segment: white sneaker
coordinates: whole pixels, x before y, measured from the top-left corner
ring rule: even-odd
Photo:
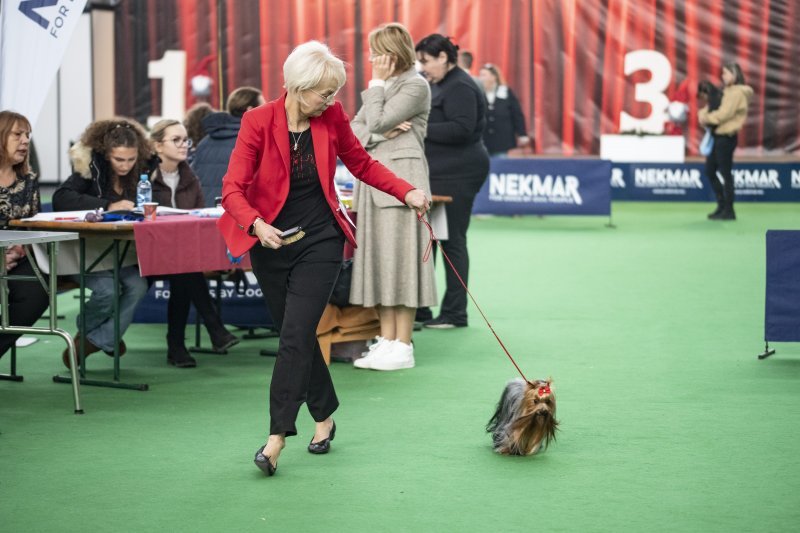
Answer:
[[[414,352],[413,347],[398,340],[391,342],[388,349],[381,350],[375,353],[369,363],[372,370],[389,371],[403,369],[409,369],[415,367]]]
[[[355,368],[367,369],[371,369],[370,362],[376,353],[386,347],[392,342],[380,336],[376,337],[377,341],[370,345],[368,351],[362,353],[362,358],[355,360],[353,364]]]
[[[386,342],[387,339],[381,336],[375,336],[368,344],[368,350],[361,353],[361,357],[365,357],[371,353],[382,343]]]

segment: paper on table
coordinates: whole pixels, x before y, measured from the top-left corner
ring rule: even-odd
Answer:
[[[191,210],[190,214],[194,216],[212,218],[217,218],[221,217],[225,210],[221,207],[208,207],[206,208]]]
[[[90,212],[94,212],[94,210],[85,210],[83,211],[74,211],[52,212],[41,212],[32,217],[27,218],[22,220],[33,221],[83,221],[86,214]]]
[[[449,236],[448,231],[446,211],[444,204],[435,204],[429,213],[429,220],[434,233],[438,240],[448,240]]]
[[[183,209],[179,209],[166,206],[160,206],[160,204],[157,208],[157,215],[174,215],[189,214],[190,210]]]

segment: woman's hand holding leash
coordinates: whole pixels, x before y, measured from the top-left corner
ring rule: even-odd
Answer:
[[[406,194],[405,199],[406,206],[416,210],[419,216],[423,215],[430,209],[430,201],[422,190],[418,189],[413,189]]]

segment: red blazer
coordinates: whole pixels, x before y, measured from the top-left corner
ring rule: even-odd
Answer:
[[[284,108],[286,93],[281,98],[246,112],[243,118],[237,140],[229,162],[228,170],[223,179],[222,202],[225,212],[217,224],[232,255],[241,256],[259,240],[247,234],[247,230],[258,216],[270,224],[277,217],[287,198],[290,185],[290,152],[287,120]],[[334,181],[337,156],[356,178],[393,196],[403,203],[406,194],[415,188],[368,155],[352,131],[349,120],[340,103],[336,102],[318,117],[310,119],[314,151],[320,182],[329,207],[349,242],[355,247],[354,229],[340,206]]]

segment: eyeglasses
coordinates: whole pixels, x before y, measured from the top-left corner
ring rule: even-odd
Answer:
[[[30,131],[13,131],[12,130],[11,135],[15,141],[19,141],[24,135],[27,139],[27,140],[31,140],[32,136],[32,132]]]
[[[312,89],[307,89],[311,92],[315,94],[321,98],[325,103],[332,103],[334,100],[339,91],[338,90],[334,92],[327,96],[325,96]]]
[[[169,140],[177,147],[178,148],[179,148],[185,144],[189,149],[193,144],[193,142],[191,138],[183,137],[175,137]]]

